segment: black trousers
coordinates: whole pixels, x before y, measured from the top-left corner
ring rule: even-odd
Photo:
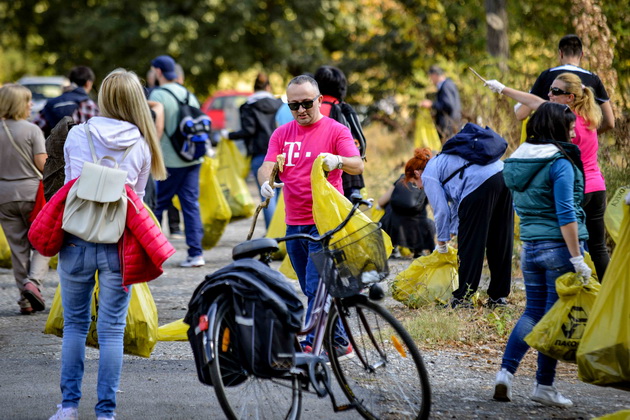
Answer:
[[[606,230],[604,222],[604,215],[606,207],[606,191],[598,191],[585,194],[582,207],[586,214],[586,225],[589,236],[587,243],[588,250],[594,265],[599,281],[601,282],[609,262],[610,258],[606,245]]]
[[[469,298],[477,291],[481,276],[485,253],[491,275],[488,291],[489,298],[496,299],[509,296],[511,282],[514,223],[514,216],[511,193],[504,183],[502,171],[487,180],[478,188],[464,198],[460,204],[458,212],[459,221],[458,236],[459,278],[459,288],[453,292],[453,296],[458,299]]]

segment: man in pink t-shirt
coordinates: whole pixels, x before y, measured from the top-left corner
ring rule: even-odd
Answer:
[[[287,98],[294,120],[279,127],[271,136],[265,160],[258,173],[262,197],[273,197],[275,192],[268,182],[278,154],[285,155],[285,166],[279,177],[283,183],[286,214],[287,235],[302,233],[318,235],[313,219],[312,208],[312,196],[310,175],[313,163],[320,154],[324,154],[323,169],[329,171],[328,180],[335,188],[343,194],[341,175],[342,171],[354,175],[363,173],[363,162],[348,128],[332,119],[322,115],[320,109],[322,98],[316,81],[311,76],[301,75],[291,80],[287,87]],[[297,275],[302,290],[308,299],[308,306],[306,320],[308,322],[319,279],[318,272],[308,255],[321,249],[321,244],[302,240],[293,240],[286,243],[288,256]],[[335,344],[343,350],[349,344],[339,335]],[[312,336],[308,336],[303,344],[305,350],[311,345]]]

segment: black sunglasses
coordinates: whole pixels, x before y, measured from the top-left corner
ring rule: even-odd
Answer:
[[[565,95],[569,95],[572,93],[560,89],[556,87],[552,87],[549,91],[552,95],[556,96]]]
[[[321,95],[317,95],[314,99],[300,102],[294,102],[288,103],[288,106],[291,111],[298,111],[301,105],[305,110],[311,109],[312,108],[314,103]]]

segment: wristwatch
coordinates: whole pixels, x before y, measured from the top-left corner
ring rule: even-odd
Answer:
[[[342,169],[343,167],[343,161],[341,156],[338,156],[339,160],[339,161],[336,168],[338,169]]]

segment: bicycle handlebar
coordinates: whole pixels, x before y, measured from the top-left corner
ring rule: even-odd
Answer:
[[[312,242],[324,242],[325,245],[327,245],[326,241],[330,239],[333,235],[345,227],[361,205],[365,205],[369,208],[373,207],[371,202],[367,200],[360,199],[360,200],[355,201],[352,208],[344,220],[338,226],[333,229],[326,232],[318,237],[303,233],[289,235],[275,239],[278,243],[283,242],[299,239],[304,239],[308,240]]]

